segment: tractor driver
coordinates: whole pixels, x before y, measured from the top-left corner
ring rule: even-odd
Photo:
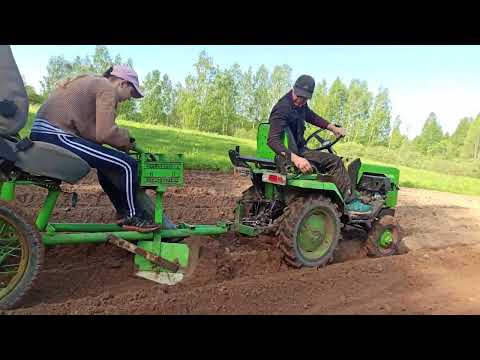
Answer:
[[[272,110],[269,118],[270,128],[268,140],[268,144],[275,153],[286,157],[290,153],[292,163],[303,173],[307,173],[313,170],[310,161],[314,164],[320,172],[328,173],[332,176],[344,199],[348,212],[367,213],[371,211],[371,206],[363,203],[355,197],[351,182],[346,169],[340,157],[329,153],[318,151],[310,151],[305,148],[304,132],[306,122],[330,131],[337,137],[346,135],[345,129],[333,125],[310,109],[306,101],[312,98],[315,86],[315,81],[311,76],[303,75],[296,80],[293,88],[276,103]],[[290,128],[298,149],[298,153],[293,152],[285,147],[282,142],[282,136],[286,128]]]

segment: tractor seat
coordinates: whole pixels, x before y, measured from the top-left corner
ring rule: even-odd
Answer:
[[[244,167],[248,168],[247,163],[254,163],[257,167],[271,169],[276,169],[276,163],[269,159],[257,158],[255,157],[241,156],[239,152],[239,146],[234,150],[230,150],[229,155],[231,162],[234,166],[240,167]]]
[[[33,176],[45,177],[73,184],[77,183],[89,173],[91,167],[85,161],[75,154],[61,147],[46,142],[33,141],[33,146],[23,151],[16,152],[17,159],[14,164],[19,169]],[[0,139],[14,150],[17,141],[11,138]]]

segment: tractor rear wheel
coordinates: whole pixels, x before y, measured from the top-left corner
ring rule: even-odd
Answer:
[[[390,215],[385,215],[378,220],[373,226],[369,233],[365,246],[368,256],[373,257],[382,257],[395,255],[399,253],[399,247],[401,240],[400,230],[398,222],[396,218]]]
[[[40,271],[44,257],[44,249],[41,236],[35,227],[19,209],[13,208],[10,204],[0,201],[0,310],[4,310],[11,309],[18,306],[26,296],[31,289]]]
[[[289,265],[298,268],[305,266],[310,267],[318,267],[326,265],[330,262],[341,238],[340,231],[341,231],[340,214],[335,204],[330,199],[317,194],[316,196],[300,197],[293,200],[287,207],[281,219],[277,233],[279,237],[279,246],[284,255],[284,261]]]

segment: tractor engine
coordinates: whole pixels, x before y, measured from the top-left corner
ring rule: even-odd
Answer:
[[[386,175],[380,174],[364,173],[361,178],[357,186],[357,190],[360,192],[362,200],[368,202],[372,202],[378,200],[382,200],[386,199],[387,193],[393,190],[391,181]]]

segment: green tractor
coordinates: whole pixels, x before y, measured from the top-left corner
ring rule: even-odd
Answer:
[[[368,235],[365,245],[368,256],[379,257],[398,254],[401,240],[398,224],[395,215],[399,186],[399,170],[391,167],[360,163],[360,158],[348,163],[347,170],[357,195],[364,201],[372,205],[372,211],[367,214],[350,213],[346,210],[344,201],[340,192],[328,174],[319,173],[316,168],[312,174],[303,174],[293,167],[289,160],[275,154],[267,144],[270,123],[261,123],[258,128],[256,157],[241,156],[239,147],[228,152],[236,174],[250,177],[253,185],[244,192],[235,209],[234,229],[239,233],[246,236],[257,236],[261,234],[277,235],[278,245],[282,252],[284,261],[289,265],[297,268],[325,266],[333,260],[334,252],[342,238],[341,231],[346,224],[366,231]],[[319,129],[306,138],[306,145],[321,144],[310,150],[334,152],[333,147],[341,138],[328,140],[318,135],[324,129]],[[290,150],[295,151],[295,143],[291,132],[287,130],[284,134],[283,142]]]

